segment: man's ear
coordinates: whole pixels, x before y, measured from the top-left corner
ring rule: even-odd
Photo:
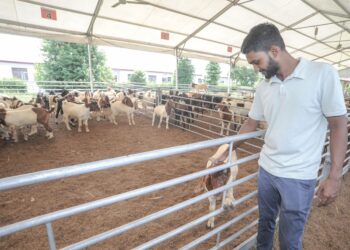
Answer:
[[[269,51],[269,53],[270,57],[274,58],[274,59],[278,57],[279,57],[279,56],[281,52],[281,50],[278,46],[272,45]]]

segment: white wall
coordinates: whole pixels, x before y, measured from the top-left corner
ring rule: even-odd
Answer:
[[[28,73],[28,81],[34,81],[35,70],[34,69],[34,64],[26,63],[7,62],[0,62],[0,79],[5,78],[13,78],[12,72],[12,68],[26,68]]]
[[[158,84],[160,84],[163,82],[163,78],[167,78],[167,80],[169,76],[171,78],[170,82],[172,82],[173,74],[174,73],[168,72],[162,72],[148,71],[144,71],[146,79],[146,82],[150,82],[149,79],[150,76],[155,76],[155,81],[151,81]],[[117,81],[121,83],[125,83],[129,81],[128,78],[128,76],[134,73],[134,70],[128,69],[113,69],[113,75],[117,77]],[[167,82],[169,81],[164,81]]]

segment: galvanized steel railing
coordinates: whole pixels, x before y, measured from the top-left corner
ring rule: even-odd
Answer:
[[[231,149],[233,141],[243,140],[263,135],[266,131],[258,131],[252,133],[233,136],[195,143],[147,152],[77,165],[38,172],[0,179],[0,191],[26,186],[78,175],[85,174],[108,169],[122,167],[128,165],[179,154],[186,153],[224,144],[229,142]],[[258,153],[244,158],[218,166],[152,185],[105,198],[75,206],[8,225],[0,228],[0,237],[19,231],[43,224],[46,225],[50,249],[56,249],[54,232],[51,223],[59,219],[78,214],[126,200],[180,184],[233,166],[235,164],[241,164],[258,158]],[[137,220],[92,237],[64,248],[65,249],[81,249],[89,246],[106,239],[123,233],[129,230],[184,208],[209,197],[216,194],[221,193],[230,188],[256,177],[258,173],[254,173],[224,186],[182,202]],[[155,245],[197,225],[208,218],[223,212],[223,208],[221,208],[173,231],[144,244],[148,245]],[[253,192],[236,201],[233,205],[238,205],[256,195],[256,191]],[[232,221],[225,225],[231,225],[252,212],[252,209],[237,217]],[[193,242],[193,246],[200,242],[210,236],[204,236],[197,241]],[[217,234],[226,227],[219,227],[221,230],[216,230]],[[141,245],[140,249],[146,247]],[[217,242],[224,245],[224,242]]]

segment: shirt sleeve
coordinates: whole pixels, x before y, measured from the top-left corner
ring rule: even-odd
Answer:
[[[251,118],[258,121],[265,121],[263,105],[261,97],[261,86],[257,88],[254,98],[253,103],[248,115]]]
[[[327,117],[345,115],[347,112],[345,104],[343,92],[340,80],[339,79],[338,72],[331,66],[327,64],[325,72],[324,82],[322,82],[321,99],[321,105],[323,114]]]

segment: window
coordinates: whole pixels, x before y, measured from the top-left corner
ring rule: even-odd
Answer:
[[[28,80],[28,73],[27,68],[12,68],[12,73],[13,77],[19,79],[24,80]]]
[[[115,82],[118,82],[118,75],[115,75],[114,78]]]
[[[171,77],[165,76],[162,77],[162,82],[165,83],[171,82]]]
[[[203,83],[203,79],[199,78],[198,79],[198,83]]]
[[[131,78],[132,74],[128,74],[127,76],[129,81],[131,80]]]
[[[148,75],[148,81],[151,82],[156,82],[156,75]]]

